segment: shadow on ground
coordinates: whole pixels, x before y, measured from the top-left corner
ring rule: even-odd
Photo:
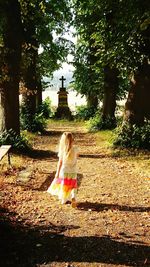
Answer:
[[[40,160],[44,159],[48,158],[48,159],[52,157],[55,158],[57,158],[57,156],[56,152],[48,150],[38,150],[40,149],[36,150],[34,149],[30,151],[29,152],[27,155],[32,158],[35,159],[42,159]]]
[[[48,188],[51,184],[55,176],[55,173],[57,172],[53,172],[49,174],[46,178],[44,182],[43,182],[39,188],[35,188],[35,190],[40,191],[47,191]]]
[[[99,212],[105,210],[116,210],[123,211],[140,212],[148,212],[150,211],[150,207],[139,207],[123,205],[113,204],[98,203],[88,202],[82,202],[78,203],[78,209],[87,211],[88,210]]]
[[[34,190],[41,191],[47,191],[48,188],[51,184],[55,176],[55,173],[57,172],[53,172],[51,173],[46,177],[45,181],[41,184],[39,188],[34,188]],[[77,181],[78,187],[80,186],[83,176],[82,174],[78,173],[77,176]]]
[[[65,231],[68,229],[74,229],[78,228],[77,226],[69,225],[56,226],[52,224],[34,227],[32,226],[23,226],[14,221],[10,221],[4,216],[7,211],[3,210],[1,215],[3,215],[0,227],[0,237],[1,249],[0,266],[11,267],[35,267],[43,264],[45,265],[53,261],[58,262],[77,262],[102,263],[118,265],[136,266],[140,267],[144,266],[146,267],[150,266],[150,247],[145,244],[135,244],[131,242],[124,242],[116,238],[116,240],[110,236],[87,236],[71,237],[65,236]]]
[[[53,151],[49,150],[33,149],[29,149],[25,151],[21,151],[21,152],[17,150],[12,150],[13,153],[17,155],[21,153],[22,156],[26,156],[34,159],[42,159],[40,160],[52,158],[57,158],[57,153]]]

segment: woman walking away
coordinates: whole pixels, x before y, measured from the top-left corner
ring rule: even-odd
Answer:
[[[76,202],[77,182],[77,173],[76,169],[77,157],[77,150],[74,145],[74,143],[73,136],[71,132],[64,132],[61,137],[59,147],[58,157],[59,157],[56,174],[54,179],[47,191],[48,192],[53,195],[57,195],[60,200],[62,205],[68,201],[71,201],[71,205],[75,208],[76,206]]]

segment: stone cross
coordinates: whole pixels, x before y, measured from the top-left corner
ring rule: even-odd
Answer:
[[[62,81],[62,87],[60,88],[64,89],[65,88],[64,85],[64,81],[66,80],[63,75],[59,80]]]
[[[72,115],[70,109],[68,105],[68,101],[67,97],[68,93],[66,90],[66,88],[64,86],[64,81],[66,80],[63,75],[59,80],[62,82],[61,87],[59,89],[58,94],[57,92],[58,96],[58,105],[57,109],[55,113],[55,117],[58,119],[65,119],[63,118],[70,120],[72,119]]]

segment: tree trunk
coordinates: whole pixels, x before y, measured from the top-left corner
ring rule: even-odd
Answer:
[[[36,104],[38,108],[42,103],[42,86],[41,79],[39,79],[37,85],[37,104]]]
[[[94,69],[93,71],[93,67],[97,59],[96,54],[97,50],[96,49],[93,45],[94,43],[93,39],[90,38],[93,32],[92,30],[88,32],[89,36],[88,38],[89,46],[89,52],[87,57],[87,61],[89,65],[88,68],[89,68],[88,75],[89,76],[88,78],[90,81],[90,86],[91,87],[87,88],[86,98],[87,102],[87,107],[94,110],[92,111],[95,111],[97,109],[99,100],[99,97],[96,91],[93,91],[95,90],[95,86],[94,84],[96,79],[96,75]],[[96,17],[95,18],[96,20]],[[93,89],[94,87],[94,90]]]
[[[25,106],[27,106],[30,117],[31,115],[31,119],[32,119],[36,112],[37,106],[37,88],[38,90],[37,77],[36,67],[37,57],[37,51],[32,47],[26,51],[26,57],[28,61],[27,67],[26,67],[24,75],[24,82],[26,90],[22,95],[22,101]]]
[[[8,0],[10,1],[5,1],[0,5],[1,11],[1,15],[4,19],[2,36],[3,38],[3,46],[0,51],[1,61],[1,66],[0,89],[0,131],[12,129],[18,134],[20,133],[19,112],[19,81],[20,77],[19,76],[21,55],[22,33],[22,27],[20,15],[20,8],[19,4],[17,0]]]
[[[150,65],[146,61],[138,70],[134,77],[135,78],[131,80],[131,87],[128,96],[125,106],[125,111],[124,120],[128,122],[128,123],[132,125],[135,124],[139,126],[143,125],[145,119],[150,119]]]
[[[98,99],[97,95],[95,95],[92,91],[91,93],[89,92],[86,97],[87,101],[87,106],[90,108],[96,109],[98,105]]]
[[[106,66],[104,72],[104,94],[102,112],[102,119],[105,123],[106,120],[112,120],[112,123],[116,123],[115,113],[116,105],[116,96],[118,89],[118,73],[117,69],[113,68],[113,69],[108,66]]]
[[[31,117],[32,119],[35,114],[37,109],[37,106],[41,100],[39,98],[41,88],[39,88],[39,78],[38,80],[37,73],[37,66],[38,48],[38,44],[36,39],[35,38],[36,33],[35,28],[31,21],[28,25],[25,39],[26,37],[26,42],[29,46],[26,51],[25,49],[25,53],[26,61],[29,63],[25,66],[25,70],[23,75],[25,87],[27,89],[25,93],[23,93],[22,97],[23,103],[27,106],[29,114]],[[38,90],[38,88],[39,89],[39,93]]]
[[[9,131],[7,130],[12,129],[18,134],[20,134],[19,112],[19,88],[18,83],[12,82],[11,86],[10,87],[8,83],[6,83],[5,87],[3,83],[3,88],[1,88],[0,97],[0,131],[3,132],[4,130]]]

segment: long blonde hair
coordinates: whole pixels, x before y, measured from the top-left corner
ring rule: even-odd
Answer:
[[[71,132],[64,132],[61,137],[59,145],[59,155],[63,154],[65,157],[66,158],[70,158],[71,156],[71,152],[73,144],[74,138],[73,140],[73,136]]]

